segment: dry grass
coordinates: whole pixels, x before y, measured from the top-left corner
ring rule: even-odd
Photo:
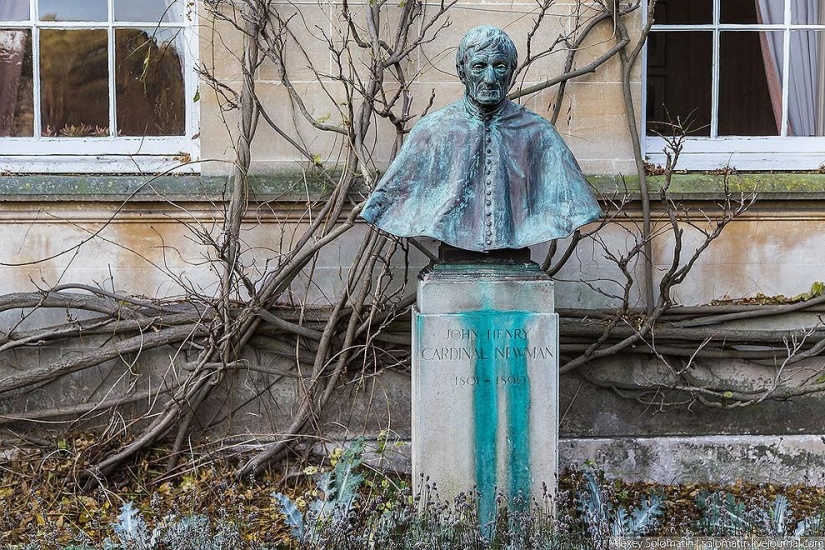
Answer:
[[[214,520],[224,520],[235,524],[246,542],[286,543],[290,533],[270,495],[275,491],[283,492],[301,504],[317,497],[313,478],[302,473],[306,463],[287,465],[268,469],[254,479],[235,480],[232,476],[238,460],[201,459],[199,463],[190,462],[173,478],[162,471],[169,449],[161,448],[145,454],[90,491],[84,492],[79,481],[85,465],[95,458],[84,454],[93,441],[88,435],[80,435],[59,443],[58,448],[44,449],[18,447],[14,457],[0,462],[0,546],[30,542],[35,537],[56,547],[77,540],[82,532],[89,545],[96,546],[112,535],[112,527],[123,503],[132,502],[140,509],[150,527],[171,514],[180,517],[192,514],[202,514]],[[787,496],[793,516],[798,519],[825,511],[825,489],[817,487],[738,484],[726,487],[702,485],[661,485],[638,483],[605,482],[606,494],[616,505],[631,506],[653,491],[664,493],[666,513],[657,535],[683,535],[700,515],[694,499],[702,489],[727,491],[751,506],[766,507],[778,493]],[[565,472],[559,480],[559,510],[575,515],[574,497],[581,483],[581,474]],[[381,483],[380,473],[368,473],[365,490],[377,493],[394,484]],[[313,468],[329,467],[323,462]]]

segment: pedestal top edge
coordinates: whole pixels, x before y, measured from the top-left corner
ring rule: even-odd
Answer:
[[[483,279],[487,282],[491,279],[512,281],[513,280],[539,280],[545,282],[552,282],[551,278],[541,270],[537,264],[532,262],[528,263],[464,262],[444,263],[432,264],[426,267],[420,272],[418,277],[420,281]]]

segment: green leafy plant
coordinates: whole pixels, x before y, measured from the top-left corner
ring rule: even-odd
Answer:
[[[702,515],[694,527],[697,534],[716,536],[733,536],[745,534],[754,534],[763,536],[784,537],[816,536],[825,533],[825,515],[818,514],[799,521],[795,526],[788,499],[782,495],[777,495],[771,503],[763,506],[751,504],[750,507],[733,495],[722,491],[711,492],[702,491],[697,495],[696,503]]]
[[[809,536],[814,536],[822,533],[825,524],[823,515],[813,516],[797,523],[795,529],[791,531],[793,520],[789,505],[788,499],[782,495],[777,495],[768,509],[758,511],[763,518],[763,524],[767,527],[763,534],[771,536],[781,537],[794,536],[792,537]]]
[[[769,529],[771,535],[782,536],[787,535],[789,531],[791,518],[789,508],[789,504],[787,498],[782,495],[778,495],[775,499],[769,511]]]
[[[583,471],[584,477],[584,488],[576,494],[577,507],[585,526],[586,530],[594,540],[606,540],[609,536],[620,537],[641,537],[650,532],[664,512],[664,503],[661,494],[653,493],[642,498],[638,506],[628,508],[620,505],[614,506],[603,490],[596,472],[589,467]]]
[[[296,502],[281,493],[275,493],[271,496],[279,505],[293,536],[300,543],[317,542],[324,530],[330,528],[334,523],[342,521],[351,511],[354,503],[358,498],[358,491],[363,481],[363,476],[357,471],[363,460],[364,444],[363,440],[357,440],[341,452],[335,463],[332,471],[321,473],[316,481],[317,488],[321,495],[309,503],[307,513],[302,513]]]
[[[794,537],[807,536],[821,536],[825,535],[825,512],[804,519],[798,523],[794,532]]]
[[[103,545],[103,550],[153,550],[162,548],[172,550],[239,550],[248,546],[244,541],[235,525],[219,519],[214,530],[208,516],[192,514],[183,517],[167,516],[153,529],[149,529],[139,510],[129,501],[122,508],[113,527],[114,539],[106,539]],[[66,548],[80,550],[89,547],[71,546]]]
[[[716,536],[726,536],[743,534],[751,531],[751,523],[747,517],[745,504],[733,495],[722,491],[710,492],[703,490],[696,496],[696,503],[702,514],[696,525],[697,531],[701,534]]]
[[[159,533],[157,527],[150,532],[139,510],[130,501],[122,506],[121,511],[114,526],[114,533],[121,544],[117,544],[111,540],[107,540],[104,545],[104,549],[118,549],[124,547],[137,550],[149,550],[154,549],[157,545]]]

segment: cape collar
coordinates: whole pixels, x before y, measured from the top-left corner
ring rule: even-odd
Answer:
[[[466,111],[471,118],[481,121],[498,119],[508,106],[511,100],[506,99],[499,104],[494,110],[489,111],[483,110],[465,94],[463,103]]]

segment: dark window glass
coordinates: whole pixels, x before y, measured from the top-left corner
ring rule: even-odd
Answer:
[[[650,34],[647,55],[647,131],[649,135],[670,135],[674,132],[684,131],[693,136],[709,136],[711,116],[712,46],[712,32],[655,32]]]
[[[109,111],[107,32],[103,30],[63,30],[43,29],[41,33],[41,50],[40,54],[41,72],[41,110],[43,135],[72,137],[109,135]]]
[[[655,24],[710,24],[713,22],[713,9],[711,0],[658,0],[655,7],[654,16],[654,20]]]
[[[0,30],[0,137],[32,137],[34,133],[33,72],[31,30]]]
[[[180,29],[116,29],[116,74],[117,124],[119,136],[160,136],[181,135],[185,134],[185,93],[183,63],[184,59],[182,38]]]
[[[720,22],[724,24],[755,24],[761,21],[757,21],[757,4],[759,0],[721,0],[720,7]],[[784,5],[784,0],[778,0],[778,5]],[[777,0],[768,0],[771,2],[777,2]],[[776,23],[784,22],[781,20]],[[781,8],[779,13],[782,13]]]
[[[757,136],[775,136],[779,134],[779,125],[776,121],[781,120],[782,32],[737,31],[733,32],[722,32],[720,36],[719,69],[719,114],[718,135]]]

